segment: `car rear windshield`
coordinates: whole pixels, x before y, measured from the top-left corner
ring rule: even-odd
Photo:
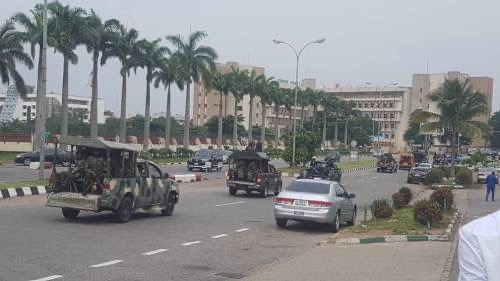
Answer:
[[[286,189],[287,191],[298,192],[308,193],[321,194],[329,194],[330,192],[330,184],[328,183],[311,182],[293,181]]]
[[[494,168],[481,168],[480,167],[479,172],[486,173],[490,173],[496,171]]]
[[[199,157],[211,158],[210,157],[215,153],[213,153],[209,151],[199,151],[195,154]]]

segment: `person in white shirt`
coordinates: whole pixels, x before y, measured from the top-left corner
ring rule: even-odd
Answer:
[[[458,281],[500,281],[500,211],[475,220],[462,227],[459,232],[460,236],[458,248],[459,274]]]

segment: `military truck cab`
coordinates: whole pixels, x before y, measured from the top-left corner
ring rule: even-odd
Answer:
[[[271,193],[275,195],[278,195],[282,188],[282,183],[281,172],[277,171],[274,166],[269,163],[270,160],[265,152],[239,151],[230,155],[230,165],[228,170],[226,173],[226,182],[229,189],[229,194],[235,196],[238,190],[243,190],[249,195],[254,191],[259,192],[261,198],[265,198]]]
[[[67,171],[58,172],[54,166],[50,180],[46,206],[61,208],[63,216],[68,219],[75,219],[81,211],[97,212],[106,211],[112,211],[117,222],[123,223],[128,222],[132,214],[139,210],[159,210],[163,216],[171,216],[179,199],[180,190],[178,184],[170,179],[168,173],[163,173],[157,165],[152,162],[138,159],[138,151],[128,145],[91,138],[69,137],[62,137],[56,145],[56,152],[58,145],[65,145],[71,147],[71,152],[76,154],[75,164],[70,164]]]

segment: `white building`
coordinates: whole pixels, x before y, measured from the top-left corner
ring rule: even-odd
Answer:
[[[28,94],[22,99],[14,86],[10,86],[6,94],[0,93],[0,122],[8,122],[17,119],[21,121],[26,121],[29,119],[35,119],[36,113],[36,92],[32,87],[28,87]],[[86,97],[69,95],[68,100],[68,106],[70,111],[76,109],[82,109],[88,112],[85,121],[89,121],[91,97]],[[46,93],[47,112],[47,116],[50,117],[53,115],[60,113],[62,101],[62,95],[55,93]],[[104,123],[105,119],[104,112],[104,101],[102,98],[98,98],[98,123]]]

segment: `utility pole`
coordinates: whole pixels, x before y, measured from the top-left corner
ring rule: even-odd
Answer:
[[[39,166],[38,179],[44,179],[45,159],[45,136],[46,114],[46,95],[47,73],[47,10],[47,0],[44,0],[43,15],[43,26],[42,61],[42,70],[41,77],[42,81],[40,89],[38,93],[37,101],[38,105],[37,111],[37,115],[40,120],[38,120],[38,138],[39,162]]]

